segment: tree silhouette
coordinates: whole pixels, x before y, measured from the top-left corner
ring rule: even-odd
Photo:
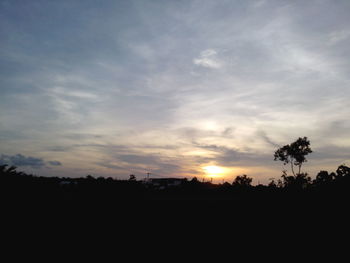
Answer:
[[[268,187],[271,188],[277,188],[278,186],[278,184],[276,183],[274,178],[270,178],[269,180],[271,181],[268,183]]]
[[[304,138],[299,137],[296,141],[290,144],[284,146],[278,149],[274,154],[274,161],[278,160],[283,161],[284,165],[288,164],[289,162],[291,165],[291,170],[295,178],[297,176],[296,175],[294,171],[294,166],[295,166],[299,167],[298,174],[301,174],[301,168],[303,163],[307,161],[305,156],[312,152],[311,148],[310,147],[310,141],[306,138],[308,137],[302,137]]]
[[[136,181],[136,176],[132,174],[130,175],[129,176],[129,181]]]
[[[253,179],[244,174],[245,175],[239,176],[237,176],[233,182],[232,185],[237,186],[243,186],[247,187],[252,185],[251,184]]]
[[[314,184],[319,185],[328,184],[332,182],[335,178],[336,177],[335,173],[328,173],[328,171],[320,171],[317,175],[314,181]]]
[[[19,173],[16,171],[17,167],[15,166],[10,166],[9,168],[7,164],[3,164],[5,165],[0,165],[0,173],[3,174],[11,175]]]
[[[337,169],[336,171],[338,179],[339,177],[342,178],[340,177],[350,176],[350,167],[349,167],[344,164],[342,165],[340,165]]]
[[[199,181],[197,177],[193,177],[190,182],[193,183],[199,183]]]
[[[311,183],[311,179],[308,175],[307,173],[299,173],[294,176],[289,176],[284,172],[282,176],[283,182],[283,187],[296,190],[304,189],[310,185]]]

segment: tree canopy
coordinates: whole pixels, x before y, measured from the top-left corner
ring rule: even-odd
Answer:
[[[291,170],[294,176],[296,176],[295,172],[294,171],[294,166],[298,166],[298,174],[301,174],[301,168],[303,163],[307,162],[306,155],[313,152],[312,151],[310,147],[310,141],[306,138],[308,137],[302,137],[304,138],[299,137],[297,140],[290,144],[281,147],[275,151],[274,156],[274,161],[278,160],[282,161],[285,165],[289,163],[291,164]]]

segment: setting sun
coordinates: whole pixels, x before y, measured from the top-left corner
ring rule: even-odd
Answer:
[[[205,170],[205,171],[207,175],[208,176],[212,177],[216,177],[224,174],[224,169],[222,167],[216,166],[206,166],[202,168]]]

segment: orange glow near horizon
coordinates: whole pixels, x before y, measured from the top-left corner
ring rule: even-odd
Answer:
[[[208,177],[220,177],[224,175],[225,173],[225,169],[221,167],[213,165],[209,165],[211,166],[207,166],[203,167],[203,169]]]
[[[213,180],[219,180],[221,183],[221,180],[228,181],[232,181],[238,175],[246,174],[250,174],[253,172],[252,170],[240,167],[228,167],[213,165],[209,164],[205,166],[202,166],[201,168],[203,172],[205,178],[210,178]]]

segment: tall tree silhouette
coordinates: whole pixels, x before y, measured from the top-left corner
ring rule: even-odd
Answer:
[[[298,166],[298,174],[301,174],[301,168],[303,163],[307,161],[305,156],[312,152],[311,148],[310,147],[310,141],[306,138],[308,137],[302,137],[304,138],[299,137],[296,141],[290,144],[284,146],[278,149],[274,154],[274,161],[278,160],[282,161],[285,165],[289,163],[291,164],[291,170],[294,176],[296,176],[295,172],[294,171],[294,166]]]

